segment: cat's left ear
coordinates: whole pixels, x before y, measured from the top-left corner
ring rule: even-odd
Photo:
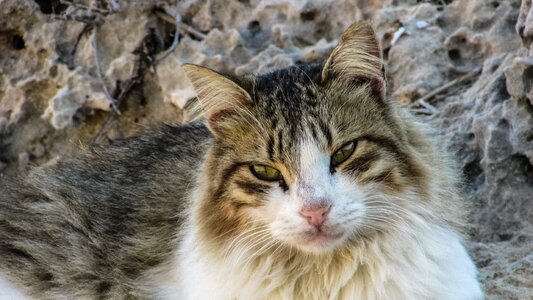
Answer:
[[[229,130],[236,121],[235,117],[239,115],[239,112],[252,103],[250,95],[239,85],[230,79],[218,73],[207,68],[191,64],[186,64],[182,66],[197,94],[201,115],[207,117],[209,129],[216,135],[220,135]]]
[[[334,49],[322,68],[322,81],[325,82],[329,80],[340,80],[347,84],[355,84],[366,83],[370,85],[373,93],[383,97],[385,96],[385,80],[384,67],[379,44],[373,29],[369,23],[365,22],[354,22],[342,35],[339,44]]]

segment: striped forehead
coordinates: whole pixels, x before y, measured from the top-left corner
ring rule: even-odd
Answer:
[[[335,130],[330,117],[327,112],[331,110],[323,91],[325,87],[320,84],[320,65],[313,66],[292,67],[257,77],[252,88],[256,111],[261,123],[266,125],[266,130],[262,134],[266,139],[267,144],[266,149],[268,157],[271,161],[278,161],[293,171],[298,171],[300,167],[300,146],[304,140],[308,142],[311,141],[325,152],[333,142]]]

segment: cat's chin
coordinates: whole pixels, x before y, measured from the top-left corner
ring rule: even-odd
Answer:
[[[315,232],[307,234],[296,242],[298,248],[306,252],[317,253],[321,253],[330,251],[336,249],[344,243],[346,239],[344,233],[340,232],[333,233],[331,232],[322,232]]]

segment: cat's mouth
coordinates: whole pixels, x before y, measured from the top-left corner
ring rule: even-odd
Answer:
[[[342,232],[320,229],[315,228],[315,229],[307,231],[304,235],[300,242],[303,246],[321,249],[329,249],[334,247],[338,245],[342,241],[344,237],[344,233]]]

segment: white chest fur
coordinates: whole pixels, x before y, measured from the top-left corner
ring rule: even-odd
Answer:
[[[6,279],[8,277],[0,273],[0,300],[24,300],[28,299],[20,289]]]
[[[477,278],[476,269],[462,244],[459,236],[450,230],[429,227],[418,231],[416,236],[391,235],[335,256],[318,258],[310,256],[294,257],[290,260],[267,255],[257,258],[253,262],[242,259],[243,264],[238,264],[234,254],[246,258],[246,253],[228,254],[227,259],[220,261],[212,261],[198,245],[193,235],[189,235],[181,247],[175,271],[178,275],[175,282],[167,282],[163,288],[165,292],[158,294],[164,298],[177,299],[372,299],[482,299],[483,297]]]

